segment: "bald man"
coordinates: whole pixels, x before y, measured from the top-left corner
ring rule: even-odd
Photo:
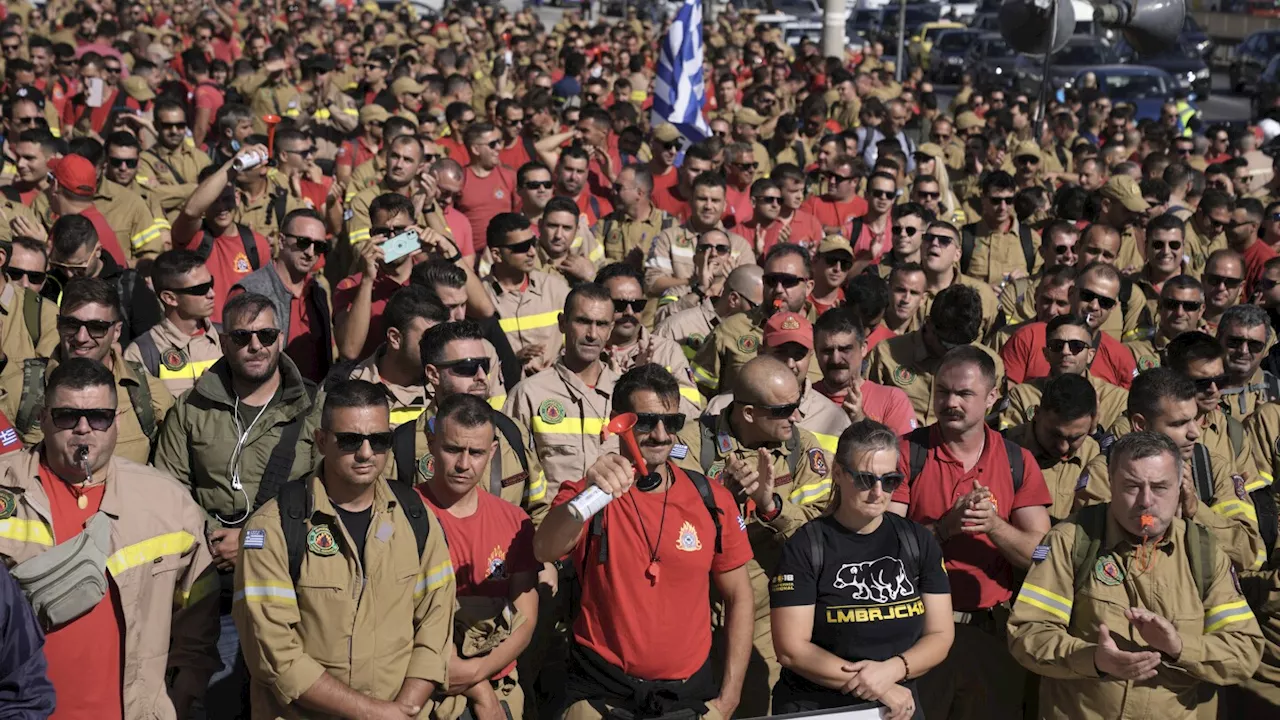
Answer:
[[[695,306],[672,314],[656,326],[655,335],[673,340],[680,345],[687,358],[691,361],[715,327],[727,318],[747,311],[759,305],[763,299],[763,268],[753,264],[741,266],[732,270],[724,281],[719,296],[706,296]]]

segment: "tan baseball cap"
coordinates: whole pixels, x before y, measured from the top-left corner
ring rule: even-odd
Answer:
[[[1150,209],[1150,205],[1143,197],[1137,183],[1128,175],[1121,174],[1112,176],[1100,191],[1102,196],[1119,202],[1128,210],[1132,212],[1145,212]]]
[[[974,113],[970,111],[961,112],[956,120],[956,124],[959,129],[964,130],[981,127],[984,125],[983,121]]]
[[[397,95],[405,93],[413,93],[415,94],[423,92],[426,88],[422,84],[417,82],[414,78],[407,76],[402,76],[394,81],[391,85],[391,90],[393,95]]]
[[[758,127],[763,124],[765,120],[759,113],[752,109],[748,108],[744,108],[735,114],[733,123],[745,125],[751,127]]]
[[[917,156],[926,155],[936,158],[944,155],[943,149],[938,145],[934,143],[925,143],[918,146],[914,154]]]
[[[1041,149],[1035,142],[1029,141],[1020,141],[1015,146],[1013,156],[1015,160],[1020,157],[1027,156],[1033,156],[1038,160],[1042,159]]]
[[[853,253],[853,249],[848,239],[838,235],[828,235],[820,243],[818,249],[818,254],[822,254],[839,251],[847,252],[852,257]]]
[[[665,123],[654,128],[652,133],[654,138],[661,142],[674,142],[683,136],[673,124]]]
[[[365,123],[384,121],[390,118],[390,114],[388,110],[381,105],[371,104],[361,108],[359,112],[359,120],[362,124]]]
[[[122,86],[126,94],[130,97],[140,102],[144,102],[154,99],[156,96],[143,77],[137,76],[131,76],[122,80]]]

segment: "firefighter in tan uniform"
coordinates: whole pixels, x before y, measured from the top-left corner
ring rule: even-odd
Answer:
[[[729,237],[731,247],[728,259],[731,267],[756,263],[757,259],[750,243],[745,239],[724,229],[722,221],[726,205],[724,178],[714,173],[704,173],[693,180],[690,220],[683,225],[665,230],[654,239],[645,261],[645,291],[649,297],[661,297],[673,288],[685,285],[694,274],[694,259],[695,249],[704,234],[712,229],[724,231]]]
[[[282,175],[265,164],[235,174],[237,204],[233,212],[233,222],[247,227],[269,239],[274,252],[278,245],[280,226],[286,216],[295,210],[307,207],[294,188]]]
[[[524,363],[524,373],[529,375],[551,366],[559,355],[563,341],[557,318],[566,306],[565,301],[569,293],[568,284],[560,277],[535,270],[537,241],[527,218],[518,213],[500,213],[491,220],[488,230],[488,245],[495,258],[491,273],[483,282],[486,294],[501,317],[499,323],[517,357]]]
[[[171,225],[162,206],[163,193],[139,181],[140,152],[141,148],[136,137],[126,132],[117,132],[107,136],[105,146],[106,166],[103,170],[99,187],[99,195],[94,202],[115,229],[117,223],[113,211],[122,213],[121,217],[137,223],[137,208],[132,199],[118,201],[115,208],[104,196],[139,198],[144,204],[150,223],[141,230],[126,237],[117,232],[122,248],[128,247],[134,259],[150,258],[164,251],[170,240]]]
[[[1220,249],[1226,249],[1228,245],[1224,228],[1231,223],[1233,202],[1230,196],[1215,190],[1207,190],[1202,197],[1194,214],[1186,221],[1184,234],[1185,238],[1184,254],[1187,258],[1186,272],[1198,278],[1205,269],[1209,255]]]
[[[707,339],[721,322],[736,315],[748,312],[762,302],[762,269],[754,264],[734,269],[726,279],[720,295],[715,298],[705,298],[695,307],[673,314],[655,327],[655,335],[673,340],[680,345],[686,358],[691,362]]]
[[[1013,177],[1003,171],[998,170],[988,174],[983,180],[981,197],[982,215],[978,223],[964,227],[963,234],[974,238],[972,252],[966,264],[963,260],[961,270],[965,275],[990,285],[1011,279],[1010,275],[1026,276],[1038,271],[1043,259],[1034,249],[1039,246],[1039,239],[1031,228],[1018,223],[1012,204],[1017,188]],[[1033,251],[1029,257],[1025,250],[1029,246]]]
[[[95,204],[113,229],[121,248],[126,248],[135,263],[143,257],[151,257],[163,250],[162,244],[156,242],[160,237],[160,230],[149,206],[138,194],[108,179],[103,178],[93,199]]]
[[[622,169],[619,174],[616,185],[622,190],[613,211],[597,221],[592,230],[594,236],[602,243],[606,262],[626,261],[638,268],[644,264],[655,238],[667,230],[676,228],[680,221],[651,203],[652,188],[645,190],[635,179],[635,169]]]
[[[688,456],[707,477],[717,479],[737,495],[748,521],[747,530],[755,558],[747,565],[756,603],[753,651],[738,711],[745,716],[757,717],[769,714],[770,692],[781,673],[772,642],[767,578],[779,561],[783,543],[806,522],[822,513],[830,497],[832,484],[829,461],[833,456],[822,449],[814,436],[796,425],[801,389],[789,367],[772,357],[759,357],[745,364],[734,388],[734,402],[717,415],[704,415],[698,422],[699,435],[689,447]]]
[[[194,385],[196,380],[223,356],[219,329],[210,320],[214,307],[215,293],[211,274],[203,259],[196,252],[185,250],[172,250],[158,256],[151,270],[152,283],[164,310],[164,319],[134,340],[124,352],[125,361],[141,365],[151,377],[158,378],[175,398]]]
[[[981,322],[981,305],[978,293],[967,286],[955,285],[940,293],[923,328],[878,343],[872,350],[866,374],[867,379],[880,384],[902,389],[911,401],[919,424],[923,426],[935,423],[932,395],[936,373],[948,348],[966,344],[974,344],[992,357],[995,361],[998,388],[1004,381],[1004,368],[999,356],[984,345],[976,344]]]
[[[1216,337],[1226,350],[1226,383],[1229,387],[1219,388],[1221,396],[1221,407],[1224,413],[1242,422],[1263,404],[1280,400],[1280,380],[1270,371],[1261,368],[1274,334],[1267,311],[1255,304],[1245,304],[1227,308],[1219,322]]]
[[[1258,407],[1252,415],[1244,422],[1244,426],[1249,448],[1259,475],[1255,478],[1251,478],[1247,484],[1247,490],[1252,492],[1273,483],[1276,472],[1280,471],[1280,403],[1268,403]]]
[[[1049,513],[1052,522],[1057,523],[1071,514],[1079,478],[1087,464],[1101,452],[1097,442],[1091,435],[1098,423],[1099,404],[1086,379],[1077,375],[1064,374],[1046,383],[1045,394],[1034,416],[1023,423],[1004,431],[1005,437],[1029,451],[1035,459],[1043,475],[1052,500]]]
[[[115,456],[117,393],[113,376],[98,361],[75,358],[49,374],[45,408],[41,408],[42,445],[0,458],[0,504],[4,518],[0,539],[0,557],[19,580],[41,619],[61,618],[57,624],[65,627],[105,601],[116,606],[120,625],[122,704],[125,717],[185,717],[190,700],[203,696],[210,676],[216,669],[218,586],[204,532],[204,514],[169,474]],[[56,516],[73,495],[79,508],[92,513],[84,531],[95,539],[103,554],[95,558],[54,529],[77,521]],[[89,563],[80,580],[109,576],[111,601],[99,593],[93,598],[69,597],[47,582],[59,576],[74,582],[77,573],[65,574],[70,564]],[[92,711],[99,708],[79,708],[70,691],[59,701],[64,710]],[[46,562],[63,555],[55,569],[24,566],[28,561]],[[51,494],[64,496],[54,503]]]
[[[1137,181],[1125,174],[1111,176],[1098,192],[1100,199],[1100,221],[1117,230],[1120,238],[1114,261],[1115,267],[1123,272],[1136,270],[1144,264],[1142,250],[1143,244],[1139,242],[1135,226],[1151,210],[1151,206],[1143,197]]]
[[[390,420],[392,428],[416,421],[428,405],[429,397],[423,378],[420,340],[428,328],[444,321],[447,317],[439,304],[424,302],[421,294],[410,292],[396,292],[387,303],[382,314],[385,331],[384,341],[373,354],[356,364],[347,377],[367,381],[381,386],[387,391],[390,407]]]
[[[44,379],[62,362],[73,357],[87,357],[103,364],[114,374],[120,393],[126,397],[118,404],[121,410],[117,418],[116,455],[138,463],[147,463],[161,421],[174,403],[174,399],[161,381],[148,375],[140,365],[128,363],[116,348],[121,329],[118,294],[108,282],[95,278],[84,278],[69,281],[63,293],[61,311],[57,321],[60,344],[48,359],[29,359],[23,362],[8,362],[0,376],[0,412],[12,420],[24,444],[30,447],[40,442],[43,437],[37,414],[44,403]]]
[[[1233,461],[1233,472],[1244,477],[1246,486],[1259,476],[1243,425],[1237,420],[1226,415],[1221,409],[1221,397],[1217,383],[1224,377],[1224,362],[1225,350],[1208,334],[1196,331],[1184,333],[1175,338],[1168,347],[1168,367],[1194,381],[1198,411],[1197,419],[1201,436],[1200,440],[1212,453]]]
[[[33,227],[39,227],[44,224],[44,220],[30,207],[19,202],[0,196],[0,241],[11,242],[15,234],[11,224],[16,219],[21,218],[27,221]],[[36,201],[45,196],[43,192],[37,195]],[[47,206],[48,202],[46,197],[43,203]]]
[[[56,304],[16,284],[0,273],[0,349],[8,364],[19,364],[28,359],[38,357],[49,357],[58,346],[58,334],[56,326],[58,310]],[[4,257],[3,265],[8,266],[8,252],[0,246],[0,256]]]
[[[1219,545],[1239,571],[1259,567],[1263,561],[1263,544],[1257,525],[1257,512],[1246,490],[1244,478],[1233,471],[1234,464],[1230,459],[1212,453],[1200,443],[1201,433],[1196,422],[1197,404],[1194,384],[1190,380],[1168,368],[1159,368],[1139,375],[1130,391],[1128,418],[1134,431],[1154,431],[1171,437],[1179,448],[1186,466],[1182,492],[1186,497],[1182,517],[1192,518],[1199,524],[1211,530]],[[1078,484],[1075,503],[1076,509],[1110,502],[1113,496],[1108,474],[1108,457],[1101,455],[1089,462]],[[1208,477],[1196,465],[1209,464]],[[1202,497],[1206,489],[1212,496]]]
[[[197,149],[186,136],[188,126],[186,113],[181,104],[168,100],[160,100],[155,108],[155,123],[159,138],[158,142],[140,155],[137,182],[154,187],[170,223],[197,185],[200,172],[211,163],[208,155]]]
[[[949,287],[962,286],[971,288],[977,293],[981,303],[981,324],[979,340],[984,340],[989,337],[999,314],[999,299],[989,284],[960,273],[960,266],[962,262],[961,233],[948,223],[934,222],[927,226],[921,248],[921,258],[925,276],[925,289],[914,316],[901,332],[919,329],[926,321],[937,297]]]
[[[1232,685],[1248,679],[1258,665],[1263,643],[1258,623],[1240,593],[1228,557],[1204,536],[1204,529],[1175,516],[1184,495],[1161,491],[1182,471],[1179,448],[1165,436],[1143,432],[1121,439],[1112,449],[1112,467],[1119,489],[1112,504],[1086,510],[1051,530],[1036,551],[1033,562],[1015,602],[1009,622],[1009,646],[1016,661],[1040,676],[1040,716],[1083,720],[1101,717],[1150,717],[1191,720],[1213,685]]]
[[[392,442],[384,391],[365,381],[347,380],[336,384],[327,395],[315,441],[325,458],[313,475],[298,483],[285,483],[277,499],[268,500],[246,523],[236,568],[233,612],[251,679],[250,691],[253,717],[300,717],[314,713],[341,716],[369,716],[395,709],[409,717],[427,716],[433,694],[447,684],[455,598],[454,573],[442,528],[412,488],[380,478]],[[333,588],[359,588],[359,592],[334,592]]]

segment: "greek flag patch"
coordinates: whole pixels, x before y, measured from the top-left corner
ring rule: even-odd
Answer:
[[[678,460],[685,459],[688,453],[688,447],[683,444],[675,444],[670,452],[669,457],[672,459]]]
[[[746,521],[742,515],[738,515],[738,523],[741,531],[746,531]]]
[[[1048,557],[1050,549],[1048,545],[1037,545],[1031,555],[1031,559],[1036,562],[1043,561]]]
[[[242,547],[246,549],[263,549],[265,545],[265,529],[250,529],[245,532]]]

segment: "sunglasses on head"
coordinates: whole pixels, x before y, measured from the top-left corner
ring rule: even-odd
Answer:
[[[83,321],[75,317],[59,315],[57,319],[57,328],[60,334],[69,335],[78,335],[81,328],[85,328],[92,339],[100,339],[104,337],[115,323],[111,321],[101,320],[93,320]]]
[[[44,283],[47,277],[47,272],[41,271],[25,270],[18,268],[7,267],[3,270],[7,278],[13,281],[21,281],[25,276],[32,284],[39,285]]]
[[[274,328],[265,328],[256,330],[240,329],[231,331],[226,334],[240,347],[247,347],[251,342],[255,335],[262,346],[270,346],[274,344],[281,334],[281,330]]]
[[[478,358],[466,358],[450,361],[445,361],[435,364],[438,368],[447,370],[452,374],[459,377],[470,377],[474,378],[481,369],[488,375],[490,368],[490,360],[487,356]]]
[[[827,253],[821,256],[824,263],[841,271],[846,271],[850,269],[852,265],[853,259],[847,252],[836,251]]]
[[[528,190],[551,190],[554,186],[554,182],[549,180],[547,181],[526,181],[523,185],[524,188]]]
[[[1226,385],[1228,378],[1223,374],[1212,377],[1192,379],[1197,393],[1206,393],[1214,388],[1221,389]]]
[[[731,246],[726,244],[725,245],[710,243],[700,243],[696,245],[695,250],[698,253],[713,253],[719,256],[727,256],[731,251]]]
[[[1240,287],[1243,283],[1243,278],[1230,277],[1214,274],[1205,274],[1203,277],[1203,284],[1207,287],[1216,287],[1221,285],[1227,289],[1232,290]]]
[[[1228,349],[1235,350],[1239,350],[1246,346],[1251,354],[1257,354],[1263,351],[1265,347],[1265,342],[1260,340],[1250,339],[1237,336],[1227,337],[1224,343]]]
[[[110,428],[117,415],[117,410],[107,408],[89,409],[62,407],[48,409],[54,426],[60,430],[72,430],[78,426],[81,418],[86,420],[91,430],[98,431],[104,431]]]
[[[883,492],[892,494],[901,484],[906,479],[903,473],[895,471],[880,475],[868,472],[852,470],[842,465],[851,478],[855,489],[861,491],[870,491],[879,483]]]
[[[1167,247],[1170,251],[1175,252],[1180,251],[1183,245],[1182,241],[1165,241],[1153,240],[1151,243],[1152,249],[1157,252],[1163,251]]]
[[[521,242],[503,246],[498,246],[498,249],[510,252],[516,254],[523,254],[528,252],[534,247],[536,240],[531,238],[531,239]]]
[[[800,285],[806,279],[787,273],[766,273],[763,277],[764,287],[769,288],[775,287],[779,285],[786,289],[791,289]]]
[[[339,432],[328,430],[334,438],[336,444],[342,453],[353,453],[359,451],[365,442],[369,443],[371,451],[377,454],[388,452],[392,443],[392,433],[389,431],[365,434],[350,432]]]
[[[289,239],[300,252],[305,252],[314,246],[316,254],[322,255],[328,252],[330,248],[330,243],[325,240],[316,240],[301,236],[285,234],[282,237]]]
[[[204,296],[213,288],[214,284],[212,278],[209,282],[203,283],[193,286],[182,288],[164,288],[167,290],[176,294],[191,296]]]
[[[631,300],[612,298],[615,313],[625,313],[629,310],[634,313],[641,313],[644,309],[647,303],[646,299],[639,299]]]
[[[1190,313],[1198,312],[1204,304],[1200,301],[1195,301],[1179,300],[1172,298],[1166,298],[1161,300],[1161,307],[1166,311],[1172,312],[1181,309],[1185,312]]]
[[[1055,338],[1046,340],[1046,346],[1051,352],[1058,353],[1062,353],[1066,350],[1069,349],[1071,355],[1076,355],[1082,353],[1089,347],[1089,343],[1076,339],[1066,339]]]
[[[686,421],[686,416],[681,413],[660,414],[656,413],[636,413],[637,420],[633,428],[634,432],[645,433],[651,433],[655,431],[660,421],[667,433],[676,433],[682,430]]]
[[[1117,303],[1116,299],[1099,294],[1085,288],[1081,288],[1079,292],[1079,296],[1082,302],[1086,304],[1092,303],[1096,301],[1099,307],[1104,310],[1108,310],[1114,308]]]
[[[919,228],[908,226],[904,226],[896,225],[891,228],[891,234],[895,237],[900,237],[905,235],[907,237],[914,237],[920,230]]]

